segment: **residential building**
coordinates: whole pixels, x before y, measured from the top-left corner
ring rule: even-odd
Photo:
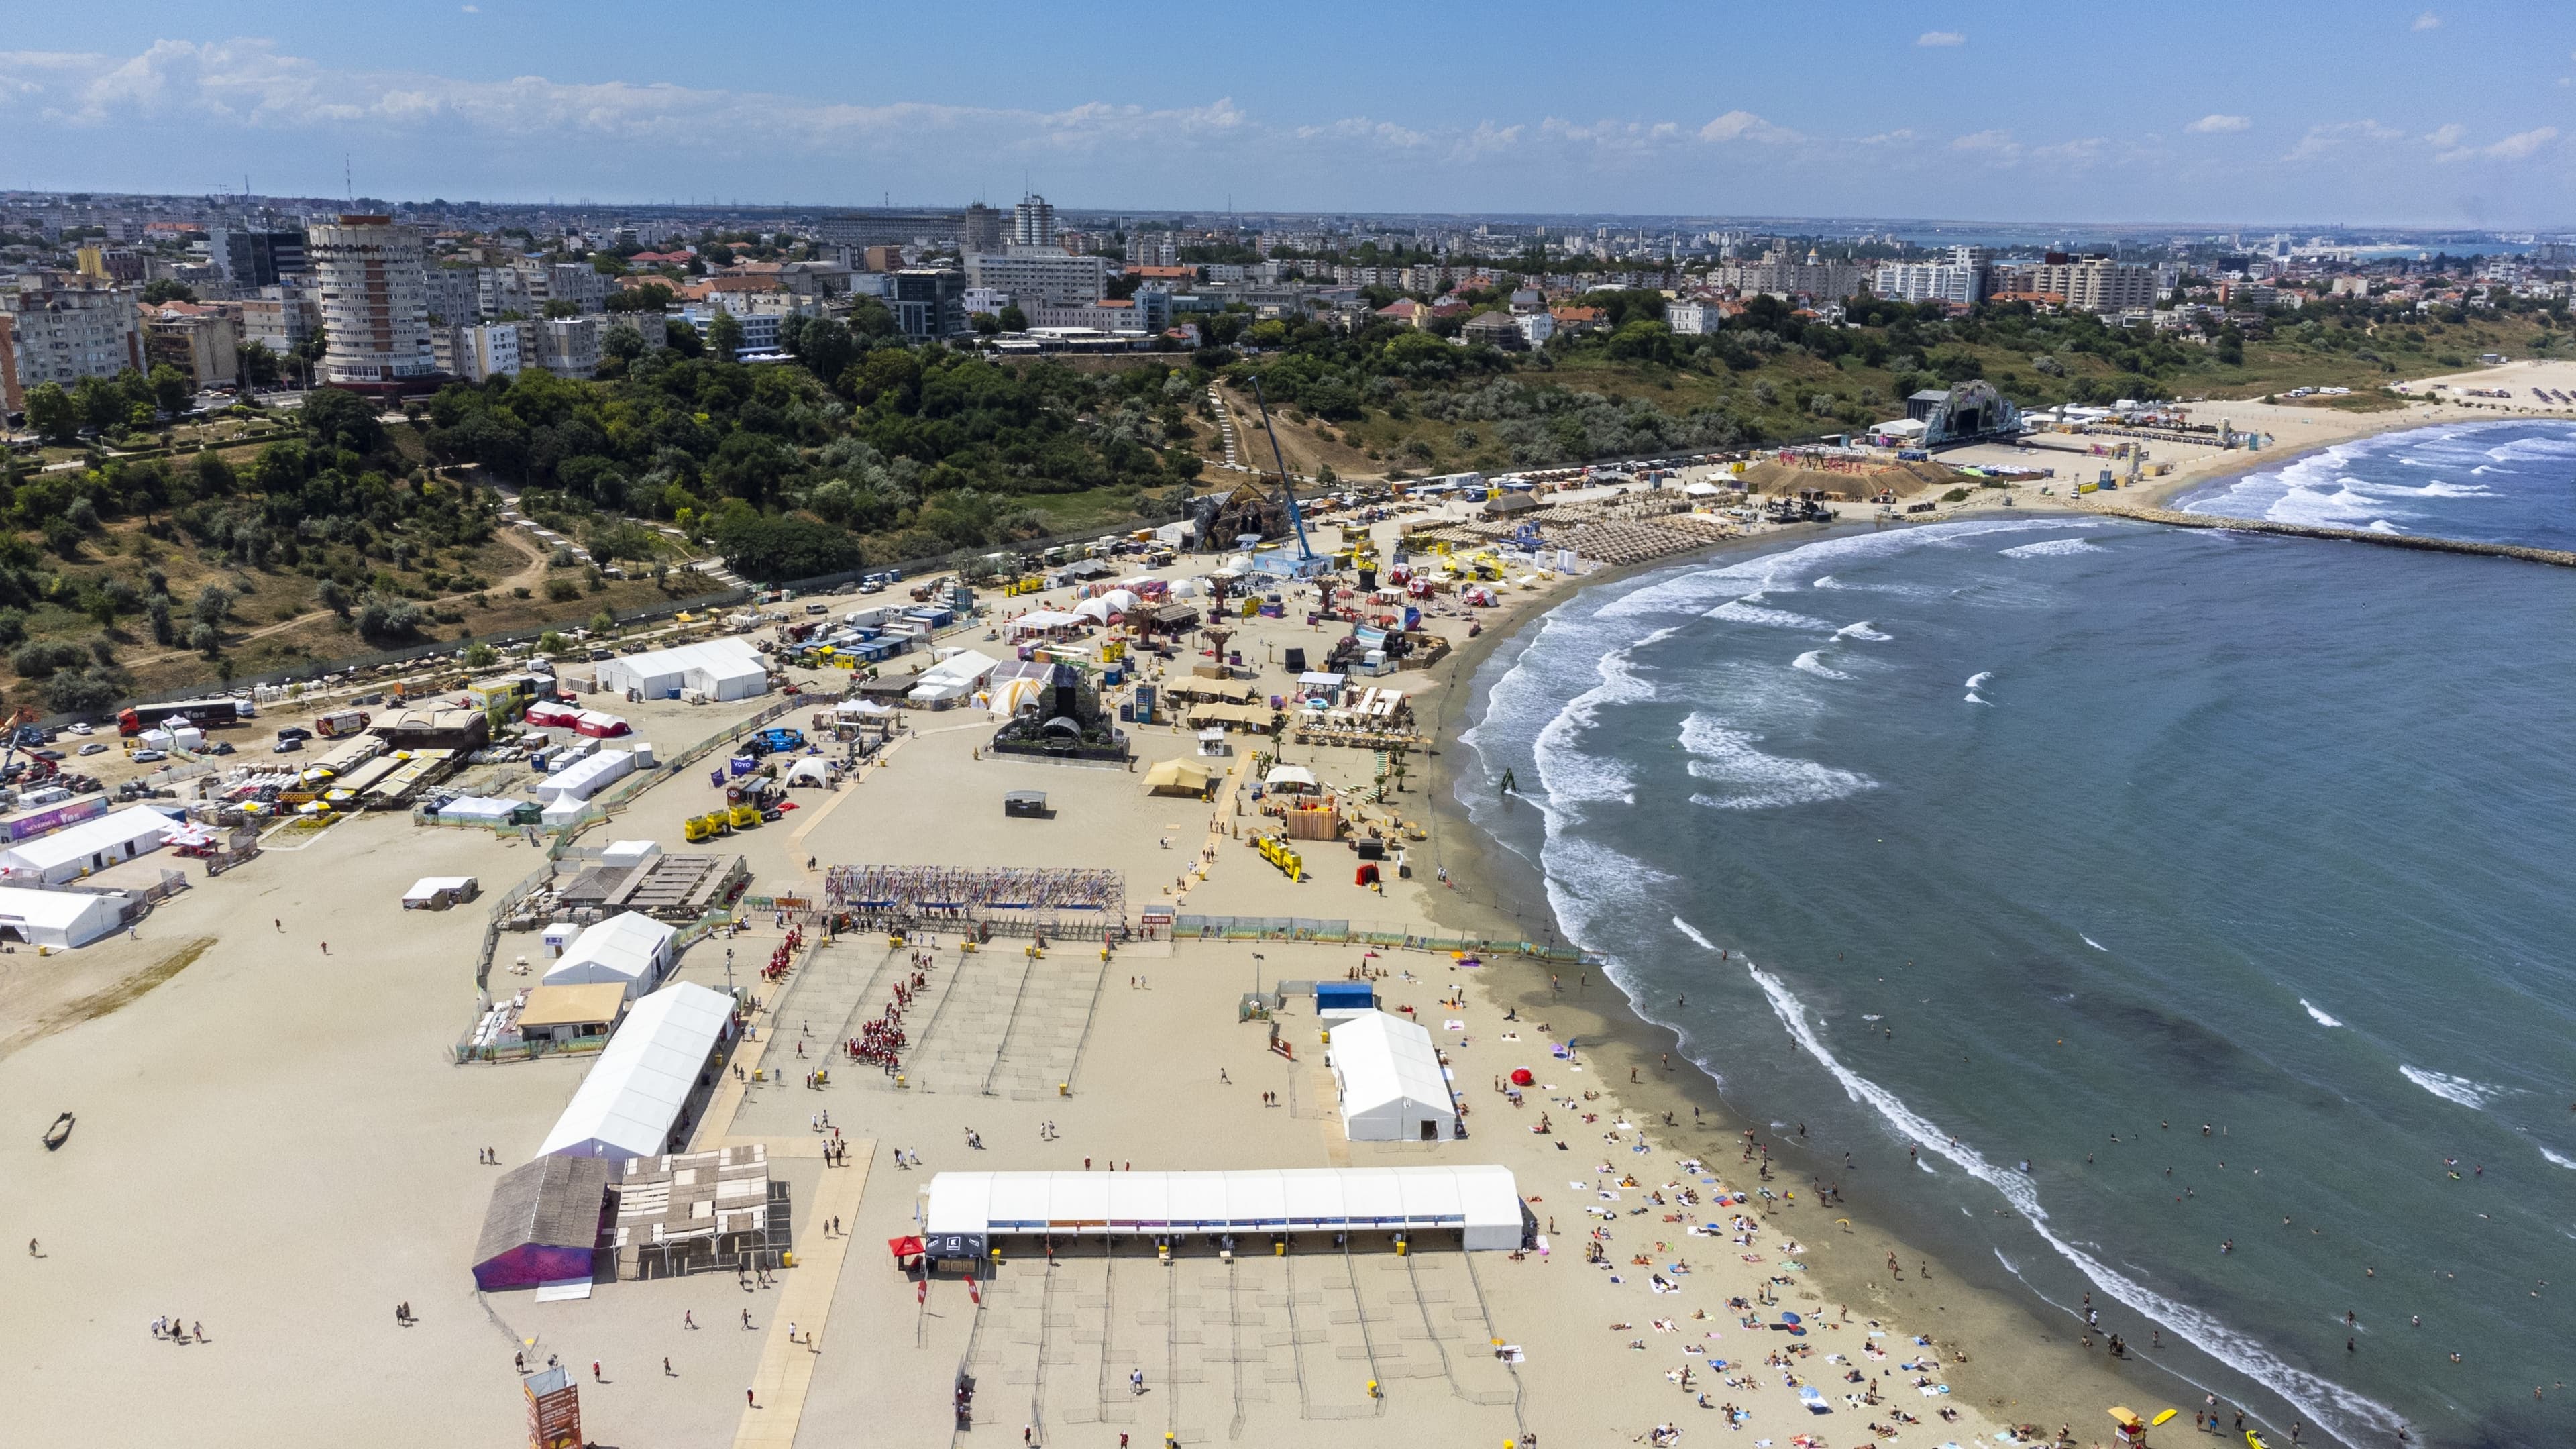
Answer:
[[[213,308],[177,303],[141,309],[147,365],[168,363],[186,374],[199,389],[238,382],[240,373],[237,333],[233,317]]]
[[[93,283],[25,286],[14,292],[0,292],[0,317],[8,318],[12,366],[0,374],[0,390],[9,412],[23,409],[25,391],[48,381],[69,388],[85,377],[112,378],[125,369],[147,370],[133,291],[119,285]]]
[[[1674,334],[1686,336],[1712,335],[1722,330],[1723,314],[1715,303],[1692,300],[1668,304],[1666,315],[1667,325]]]
[[[777,273],[777,283],[783,289],[801,297],[819,299],[851,295],[853,269],[844,263],[833,261],[805,261],[784,264]]]
[[[966,216],[958,212],[905,212],[871,209],[845,213],[820,222],[814,230],[818,239],[828,244],[856,247],[920,244],[944,245],[954,243],[964,229]]]
[[[1470,344],[1481,343],[1512,351],[1526,350],[1529,344],[1520,324],[1520,318],[1509,312],[1496,310],[1480,314],[1464,324],[1463,335]],[[1547,313],[1527,314],[1544,317]]]
[[[1513,315],[1526,345],[1533,350],[1542,347],[1558,330],[1557,320],[1550,312],[1539,312]]]
[[[542,275],[543,294],[536,299],[541,302],[571,302],[584,314],[602,311],[609,288],[609,279],[586,262],[548,263]]]
[[[1890,263],[1878,265],[1871,282],[1871,291],[1881,299],[1911,303],[1939,301],[1968,307],[1982,299],[1985,273],[1981,266],[1950,263]]]
[[[1078,305],[1059,305],[1039,304],[1024,308],[1031,329],[1067,329],[1117,333],[1161,330],[1147,327],[1134,301],[1126,299],[1105,299]]]
[[[1043,197],[1032,192],[1013,207],[1010,242],[1014,245],[1032,247],[1052,247],[1058,244],[1057,228],[1054,207]]]
[[[906,265],[902,246],[876,245],[864,248],[862,252],[864,270],[871,272],[890,272],[900,270]]]
[[[228,282],[243,288],[261,288],[277,285],[282,279],[304,275],[308,270],[307,237],[305,232],[238,229],[218,225],[208,228],[208,257]]]
[[[684,308],[676,315],[698,333],[702,341],[711,341],[711,330],[715,318],[720,312],[733,315],[742,332],[742,340],[735,359],[754,354],[773,353],[780,350],[781,325],[786,314],[778,311],[761,312],[739,311],[720,305]]]
[[[963,309],[970,315],[997,315],[1002,308],[1011,304],[1010,295],[991,288],[969,287],[964,292],[962,302]]]
[[[1099,301],[1106,293],[1108,260],[1094,256],[1074,256],[1042,250],[998,256],[976,252],[965,257],[966,285],[1008,293],[1026,306],[1036,303],[1073,307]]]
[[[549,372],[568,378],[586,379],[595,376],[601,355],[602,316],[584,315],[578,317],[541,319],[529,324],[536,343],[535,362]]]
[[[480,270],[472,267],[439,266],[426,268],[424,275],[424,295],[428,314],[434,322],[450,325],[463,325],[480,317]]]
[[[1170,267],[1179,265],[1179,241],[1174,233],[1166,231],[1138,232],[1130,236],[1125,246],[1125,259],[1129,264]]]
[[[438,371],[472,382],[481,382],[495,375],[517,375],[528,362],[524,322],[503,321],[438,327],[432,332],[433,362]]]
[[[137,253],[129,249],[88,245],[76,249],[76,262],[79,273],[95,281],[104,282],[139,283],[145,279],[145,260]]]
[[[887,303],[901,334],[913,340],[941,341],[969,331],[963,300],[969,281],[968,273],[947,268],[907,268],[891,274],[893,292]]]
[[[2152,307],[2157,298],[2156,270],[2146,265],[2120,262],[2104,256],[2071,258],[2052,253],[2045,261],[2029,269],[2023,290],[2062,297],[2068,309],[2098,313],[2115,313],[2128,307]]]
[[[304,343],[322,323],[319,306],[311,291],[302,287],[280,285],[261,288],[258,295],[239,299],[242,342],[260,342],[269,352],[282,356]]]
[[[1000,252],[1006,243],[1004,215],[997,209],[979,202],[970,205],[966,210],[960,233],[960,245],[965,252]],[[894,270],[894,267],[879,267],[871,264],[870,270]]]
[[[1417,328],[1426,325],[1430,315],[1430,309],[1426,304],[1407,298],[1401,298],[1377,310],[1375,315],[1382,320]]]
[[[385,386],[430,377],[436,370],[429,334],[423,242],[418,232],[379,214],[346,214],[336,222],[307,228],[307,257],[316,278],[327,337],[321,380],[332,384]]]

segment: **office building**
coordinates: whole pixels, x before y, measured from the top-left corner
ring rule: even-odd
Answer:
[[[263,288],[279,284],[283,279],[302,276],[308,269],[306,233],[295,231],[249,230],[216,226],[208,228],[208,257],[228,281],[240,288]]]
[[[950,268],[908,268],[891,274],[893,289],[888,305],[902,334],[911,339],[937,341],[961,335],[969,329],[963,302],[968,283],[967,274]]]
[[[125,369],[146,370],[134,292],[124,286],[96,284],[29,286],[0,294],[0,320],[8,328],[0,343],[8,366],[0,368],[0,393],[9,412],[23,410],[25,391],[49,381],[69,389],[84,377],[112,378]]]
[[[926,212],[871,209],[847,212],[823,220],[814,227],[816,238],[824,244],[857,248],[878,245],[956,245],[965,224],[965,215],[958,212]]]
[[[436,370],[429,333],[424,251],[420,234],[380,214],[346,214],[336,223],[313,225],[307,232],[307,258],[317,284],[328,342],[320,381],[344,385],[386,387],[429,378]]]
[[[960,246],[966,252],[1000,252],[1006,244],[1004,215],[999,210],[979,202],[971,205],[966,210],[960,234]],[[893,270],[893,267],[875,267],[871,270]]]
[[[1052,247],[1058,244],[1057,229],[1054,208],[1044,197],[1032,193],[1014,206],[1010,241],[1013,246],[1038,247]]]
[[[1094,256],[1075,256],[1041,249],[1004,255],[970,254],[964,260],[968,285],[1009,294],[1025,307],[1034,304],[1074,306],[1094,304],[1106,295],[1107,259]]]

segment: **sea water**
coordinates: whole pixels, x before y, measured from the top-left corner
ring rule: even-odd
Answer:
[[[2179,505],[2189,511],[2331,527],[2420,534],[2576,551],[2576,424],[2552,419],[2450,424],[2371,436],[2252,471],[2190,494]]]
[[[2051,1316],[2091,1300],[2181,1408],[2210,1391],[2308,1439],[2467,1445],[2576,1442],[2575,1404],[2530,1395],[2561,1377],[2576,1325],[2576,917],[2567,882],[2576,854],[2576,574],[2539,565],[2285,538],[2028,517],[1850,534],[1641,576],[1577,596],[1480,669],[1458,792],[1481,827],[1540,870],[1558,920],[1755,1124],[1804,1124],[1812,1169],[1903,1234]],[[2384,450],[2468,447],[2449,428]]]

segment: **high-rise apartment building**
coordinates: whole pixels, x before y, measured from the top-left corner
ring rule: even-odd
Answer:
[[[1050,247],[1058,244],[1055,209],[1043,196],[1032,193],[1014,206],[1011,241],[1013,246]]]
[[[85,377],[112,378],[125,369],[146,370],[134,291],[123,286],[95,284],[27,287],[0,296],[0,400],[9,412],[23,409],[25,391],[49,381],[68,389]]]
[[[1094,304],[1106,294],[1107,259],[1095,256],[1078,256],[1043,250],[1023,251],[1016,248],[1008,255],[968,254],[965,263],[968,285],[1006,293],[1025,306],[1036,304],[1074,306]]]
[[[960,236],[961,248],[967,252],[1000,252],[1005,244],[1005,226],[1003,214],[997,209],[979,202],[970,205],[966,210]]]
[[[306,252],[319,291],[327,342],[320,380],[335,384],[382,387],[430,377],[437,372],[429,330],[424,246],[418,231],[394,224],[388,215],[352,213],[308,228]]]

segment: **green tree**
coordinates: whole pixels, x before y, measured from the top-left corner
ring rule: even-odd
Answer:
[[[731,361],[737,358],[743,346],[743,329],[740,321],[727,311],[717,310],[710,319],[705,342],[709,353],[720,360]]]
[[[262,342],[253,341],[244,345],[238,352],[242,376],[250,386],[262,388],[275,386],[281,375],[281,359]]]
[[[28,424],[50,442],[67,445],[72,442],[85,422],[82,410],[73,397],[57,383],[45,382],[29,390],[25,398],[25,413]]]
[[[348,590],[336,580],[327,578],[321,581],[317,589],[317,601],[324,607],[343,619],[348,618],[354,602]]]
[[[549,319],[562,319],[576,317],[582,314],[578,304],[568,299],[551,299],[544,303],[541,312],[543,317]]]
[[[176,632],[172,612],[172,601],[167,593],[155,592],[146,603],[146,616],[156,643],[166,646],[176,642]]]
[[[1028,324],[1026,313],[1015,303],[1005,305],[995,314],[1000,330],[1008,332],[1023,332],[1027,330]]]
[[[979,336],[991,337],[1000,333],[1002,328],[997,315],[990,313],[978,312],[971,315],[969,320],[973,329]]]
[[[173,301],[193,303],[197,300],[192,290],[184,284],[172,279],[155,279],[145,284],[141,294],[142,301],[147,304],[156,305]]]
[[[672,318],[664,322],[667,349],[683,358],[697,358],[705,354],[706,346],[694,327],[682,319]]]
[[[186,411],[195,389],[191,378],[173,365],[162,363],[154,366],[149,377],[155,405],[162,414],[177,417]]]
[[[588,627],[593,636],[611,636],[615,634],[617,627],[616,619],[612,611],[603,606],[589,620]]]

